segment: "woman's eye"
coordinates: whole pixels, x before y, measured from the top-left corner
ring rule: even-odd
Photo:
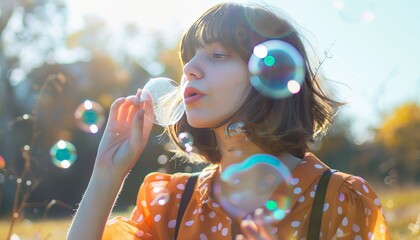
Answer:
[[[213,58],[218,59],[222,59],[227,57],[227,55],[225,54],[219,53],[215,53],[214,55],[213,53]]]

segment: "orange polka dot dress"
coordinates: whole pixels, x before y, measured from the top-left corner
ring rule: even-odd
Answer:
[[[363,178],[339,172],[335,172],[331,177],[323,206],[323,216],[320,235],[321,239],[353,239],[357,240],[368,239],[389,239],[387,225],[383,215],[380,201],[370,185]],[[116,217],[108,221],[102,239],[142,239],[146,240],[153,239],[168,240],[173,239],[180,200],[186,184],[189,174],[185,173],[168,174],[162,173],[150,173],[145,179],[139,190],[136,205],[130,218]],[[210,197],[210,187],[219,165],[211,165],[203,170],[199,177],[189,204],[182,219],[178,236],[179,240],[194,239],[203,240],[207,239],[228,240],[232,239],[231,219],[221,206]],[[280,239],[306,239],[312,205],[319,178],[328,167],[324,164],[311,153],[307,153],[301,163],[293,170],[290,185],[290,195],[291,202],[284,218],[272,224],[272,233]],[[161,192],[156,192],[156,188],[165,190],[166,201],[160,202],[162,198]],[[275,190],[274,195],[279,194]]]

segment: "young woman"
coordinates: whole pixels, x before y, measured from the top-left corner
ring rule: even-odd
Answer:
[[[136,206],[130,218],[118,217],[108,220],[113,205],[127,175],[140,156],[148,140],[152,123],[144,114],[150,110],[150,100],[140,101],[141,90],[136,95],[118,99],[113,103],[106,129],[100,144],[92,176],[69,231],[68,239],[287,239],[388,239],[387,228],[379,200],[371,187],[362,178],[339,172],[332,173],[326,186],[321,178],[329,168],[308,150],[308,143],[324,133],[331,121],[335,108],[341,104],[326,96],[319,86],[319,80],[308,60],[301,37],[289,21],[268,9],[260,6],[251,6],[235,3],[222,3],[211,8],[195,21],[185,33],[180,44],[180,52],[184,67],[185,91],[181,94],[187,111],[176,124],[167,127],[166,131],[176,147],[176,155],[184,157],[192,162],[205,162],[210,164],[199,175],[182,216],[178,217],[181,202],[190,173],[167,174],[161,173],[151,173],[145,178],[139,191]],[[290,44],[299,54],[303,60],[304,75],[299,91],[286,97],[270,97],[251,84],[248,63],[256,46],[270,40],[277,40]],[[271,181],[273,166],[264,161],[245,168],[241,165],[254,156],[271,156],[283,165],[291,175],[279,181]],[[192,134],[195,151],[189,153],[179,141],[178,135],[184,132]],[[284,206],[280,216],[271,213],[270,221],[266,221],[266,200]],[[236,183],[226,181],[224,171],[230,167],[242,168],[235,173]],[[239,209],[226,196],[247,196],[236,200],[243,203]],[[318,186],[326,191],[319,204],[314,199],[321,195],[317,190]],[[254,183],[260,179],[267,179],[265,187]],[[277,76],[274,67],[268,74]],[[248,194],[236,195],[237,191]],[[249,203],[260,203],[261,207]]]

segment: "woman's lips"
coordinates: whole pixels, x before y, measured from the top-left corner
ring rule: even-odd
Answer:
[[[203,97],[205,96],[202,94],[197,94],[187,97],[184,98],[184,103],[186,104],[190,104],[199,100]]]
[[[206,95],[197,89],[192,87],[186,87],[184,93],[184,103],[186,104],[190,104],[199,100]]]

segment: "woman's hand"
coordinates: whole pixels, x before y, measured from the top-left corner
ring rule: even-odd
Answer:
[[[124,178],[132,168],[141,154],[147,144],[150,133],[153,126],[153,122],[149,118],[145,117],[145,113],[152,113],[153,110],[150,96],[147,96],[145,100],[140,101],[141,90],[139,89],[136,95],[119,98],[111,105],[109,117],[105,130],[99,145],[94,171],[103,170],[110,174]]]
[[[254,216],[254,220],[242,220],[240,226],[242,234],[236,236],[236,240],[277,240],[277,237],[272,234],[272,228],[271,224],[268,223],[263,221],[262,211],[256,210]]]

